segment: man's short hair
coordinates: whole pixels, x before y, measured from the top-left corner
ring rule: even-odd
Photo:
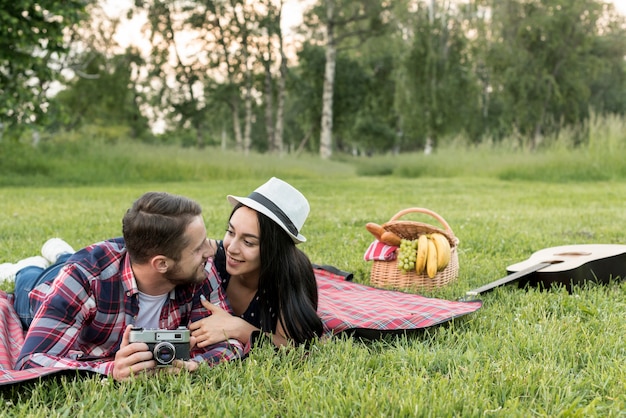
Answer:
[[[146,263],[152,257],[156,255],[164,255],[176,261],[180,260],[182,250],[189,244],[185,235],[186,229],[193,219],[202,213],[202,207],[193,200],[183,196],[174,195],[163,192],[147,192],[134,202],[132,206],[126,213],[123,219],[122,226],[123,236],[131,261],[138,263]]]

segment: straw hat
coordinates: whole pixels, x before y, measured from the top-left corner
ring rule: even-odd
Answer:
[[[310,209],[309,203],[302,193],[286,182],[273,176],[269,181],[259,187],[247,197],[227,196],[228,200],[234,207],[238,202],[267,216],[275,222],[284,230],[288,233],[296,244],[307,241],[300,231],[309,213]]]

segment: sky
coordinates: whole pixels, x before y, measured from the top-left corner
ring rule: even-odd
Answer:
[[[143,44],[147,47],[147,41],[142,38],[140,28],[142,20],[138,17],[132,21],[124,23],[116,39],[123,48],[131,44],[139,46]],[[311,3],[300,0],[285,0],[283,8],[283,17],[282,28],[287,37],[289,32],[289,28],[296,26],[302,21],[302,3]],[[133,4],[132,0],[105,0],[105,9],[111,17],[126,13],[124,12]],[[613,3],[619,12],[626,15],[626,0],[607,0]]]
[[[141,17],[137,16],[131,21],[122,23],[119,33],[115,38],[120,45],[124,48],[131,44],[139,46],[144,45],[148,48],[147,41],[142,37],[140,27],[142,23]],[[291,28],[301,23],[302,19],[302,5],[311,1],[295,0],[285,0],[283,7],[283,20],[281,25],[286,38],[287,38]],[[133,0],[104,0],[104,8],[110,17],[114,17],[124,15],[128,9],[133,5]],[[623,0],[625,4],[626,0]]]
[[[626,15],[626,0],[614,0],[613,3],[614,3],[617,10],[619,10],[622,14]]]

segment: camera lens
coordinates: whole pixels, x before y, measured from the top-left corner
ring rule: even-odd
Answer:
[[[167,342],[161,342],[154,347],[153,354],[154,359],[160,364],[163,365],[168,365],[174,361],[176,352],[175,347],[171,343]]]

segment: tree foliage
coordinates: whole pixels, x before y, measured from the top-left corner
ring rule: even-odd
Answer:
[[[335,76],[337,69],[337,53],[345,49],[359,47],[368,39],[384,34],[387,27],[382,15],[390,9],[390,4],[376,0],[362,0],[357,2],[348,0],[320,0],[305,13],[305,25],[311,33],[316,34],[321,37],[321,42],[325,48],[325,62],[321,118],[320,125],[320,158],[329,158],[332,154],[334,145],[333,134],[335,118],[334,113]]]
[[[145,34],[150,39],[152,50],[147,62],[148,76],[146,84],[153,87],[152,105],[162,110],[169,121],[178,128],[193,128],[198,134],[198,145],[202,146],[205,140],[204,135],[212,130],[210,109],[218,105],[225,106],[230,110],[231,128],[227,131],[234,136],[236,147],[246,154],[252,145],[253,128],[258,104],[253,98],[255,91],[266,92],[264,102],[267,112],[264,117],[270,150],[280,149],[282,140],[274,142],[274,120],[273,97],[276,93],[272,77],[283,78],[286,69],[277,70],[282,56],[278,23],[282,2],[278,3],[268,0],[254,2],[245,0],[221,1],[203,1],[189,0],[178,2],[158,0],[136,0],[137,8],[147,12],[148,23],[145,27]],[[276,122],[281,133],[283,120]],[[279,94],[279,106],[282,99]],[[224,131],[221,123],[219,129]]]
[[[69,0],[61,2],[50,0],[33,1],[29,0],[0,0],[0,123],[6,124],[6,132],[17,134],[19,127],[37,122],[45,115],[47,100],[46,93],[53,81],[57,80],[64,65],[63,60],[68,50],[68,31],[87,16],[84,13],[88,0]]]
[[[354,154],[419,150],[430,140],[433,145],[459,137],[470,143],[513,137],[530,150],[565,128],[577,133],[577,141],[586,141],[590,114],[626,114],[626,20],[602,0],[475,0],[464,2],[449,0],[319,0],[310,3],[294,43],[285,46],[281,22],[284,0],[176,1],[136,0],[128,16],[145,16],[144,34],[150,49],[121,51],[110,46],[116,24],[99,26],[102,42],[82,32],[82,49],[74,52],[83,67],[74,67],[74,75],[49,107],[43,93],[58,76],[71,38],[64,38],[64,29],[74,29],[83,9],[80,2],[49,3],[0,0],[6,6],[1,10],[0,101],[2,122],[23,125],[34,122],[49,129],[70,128],[88,124],[128,125],[136,138],[147,138],[146,117],[158,116],[171,132],[182,131],[185,145],[221,144],[246,153],[253,149],[262,152],[317,152],[325,159],[335,151]],[[45,114],[52,122],[41,125]]]
[[[608,66],[612,71],[616,70],[615,59],[620,56],[621,66],[617,73],[624,74],[623,57],[626,52],[623,41],[617,43],[616,34],[624,35],[624,28],[616,24],[617,16],[600,2],[589,0],[501,0],[489,2],[493,13],[492,32],[486,59],[491,72],[490,87],[494,93],[492,103],[502,107],[501,116],[507,120],[511,129],[517,130],[528,142],[531,148],[536,147],[544,135],[553,133],[565,126],[580,125],[588,119],[591,106],[592,86],[600,87]],[[611,77],[611,82],[617,81],[619,86],[620,77]]]
[[[424,146],[429,138],[435,145],[442,136],[462,132],[467,133],[473,122],[480,114],[478,86],[471,65],[469,42],[463,28],[462,14],[452,10],[450,2],[434,2],[430,4],[420,1],[410,23],[411,37],[406,48],[407,53],[401,60],[397,89],[396,104],[402,119],[402,147],[412,149]]]
[[[127,127],[131,138],[147,139],[150,135],[148,120],[140,111],[140,107],[144,100],[140,97],[140,91],[137,87],[137,77],[132,69],[141,65],[141,59],[133,51],[128,51],[124,54],[119,54],[109,58],[97,52],[88,53],[81,59],[86,63],[83,71],[85,76],[76,76],[65,83],[66,88],[58,93],[50,102],[48,113],[55,116],[49,122],[49,128],[68,130],[76,129],[84,125],[98,125],[105,126],[118,125]]]

